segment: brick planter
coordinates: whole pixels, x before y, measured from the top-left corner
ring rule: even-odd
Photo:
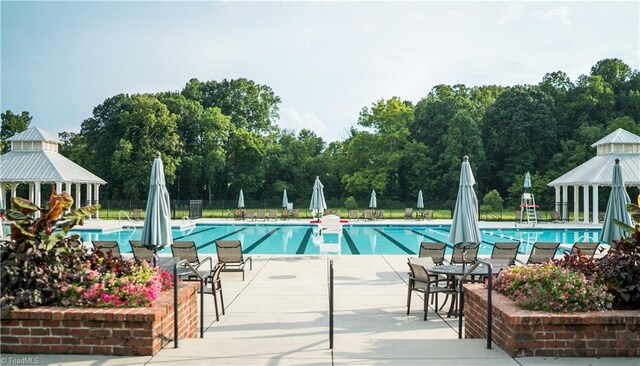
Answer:
[[[493,341],[513,357],[532,356],[565,357],[640,357],[640,311],[610,311],[564,314],[524,310],[516,307],[515,302],[505,296],[493,291],[492,295],[493,321]],[[465,319],[465,338],[486,338],[487,310],[487,289],[478,284],[465,285],[464,315]]]
[[[138,308],[123,308],[113,309],[46,307],[16,310],[6,314],[2,314],[0,332],[0,353],[78,354],[133,355],[154,355],[166,344],[173,339],[174,322],[173,291],[163,291],[150,307]],[[179,318],[179,338],[197,338],[198,316],[197,290],[200,286],[197,282],[180,283],[178,290]]]

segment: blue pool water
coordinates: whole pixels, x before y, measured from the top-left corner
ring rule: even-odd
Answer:
[[[199,224],[188,230],[173,229],[173,240],[194,241],[198,247],[198,253],[209,254],[215,253],[215,240],[226,239],[242,240],[244,252],[250,254],[319,254],[318,229],[316,225],[280,225],[274,224],[252,225],[222,224]],[[433,226],[344,225],[341,246],[342,254],[416,254],[421,241],[447,242],[449,233],[449,225]],[[482,240],[479,255],[490,255],[494,242],[505,241],[521,241],[520,252],[525,254],[529,253],[534,241],[550,241],[571,244],[577,241],[598,241],[600,229],[548,229],[522,228],[520,229],[482,229]],[[125,229],[120,231],[110,233],[94,230],[80,230],[75,232],[85,240],[115,240],[120,243],[121,251],[125,253],[132,252],[128,240],[139,240],[141,236],[141,229]],[[328,235],[324,237],[324,242],[337,242],[337,236],[329,237]],[[160,252],[170,254],[170,248],[165,248]],[[453,247],[447,246],[447,253],[451,253]]]

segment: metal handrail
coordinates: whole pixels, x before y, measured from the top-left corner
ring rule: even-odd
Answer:
[[[130,226],[133,226],[133,224],[130,217],[126,211],[121,210],[118,214],[118,223],[121,227],[122,226],[120,220],[121,222],[121,215],[124,214]]]
[[[185,259],[174,262],[173,266],[174,284],[174,348],[178,348],[178,342],[179,336],[178,331],[179,327],[178,308],[178,268],[185,269],[189,269],[192,274],[197,277],[200,284],[200,334],[200,338],[204,338],[204,279],[194,267]],[[187,274],[183,272],[179,274],[181,275]]]
[[[330,349],[333,349],[334,323],[333,315],[334,307],[334,269],[333,260],[329,260],[329,277],[328,281],[329,289],[329,337]]]
[[[463,284],[466,278],[480,265],[487,266],[488,271],[487,274],[487,289],[488,293],[487,298],[487,349],[492,349],[492,304],[493,274],[493,265],[490,260],[484,260],[478,259],[463,276],[462,275],[458,282],[459,302],[459,339],[462,339],[462,321],[464,306],[464,289]]]

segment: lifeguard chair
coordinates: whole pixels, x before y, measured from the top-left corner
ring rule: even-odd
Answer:
[[[341,251],[342,233],[342,224],[338,215],[328,215],[327,216],[323,216],[319,224],[319,238],[320,254],[329,254],[331,253],[340,255]],[[325,238],[329,238],[333,239],[337,237],[337,241],[330,240],[326,242]]]
[[[536,208],[538,207],[535,202],[535,196],[531,193],[525,192],[522,196],[520,205],[521,209],[521,223],[526,219],[528,224],[537,224],[537,217]]]

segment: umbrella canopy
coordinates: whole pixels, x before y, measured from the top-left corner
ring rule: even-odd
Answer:
[[[421,190],[419,190],[418,196],[417,203],[416,207],[419,209],[423,209],[424,208],[424,204],[423,195]]]
[[[288,208],[288,201],[287,192],[285,188],[283,192],[282,204],[282,208]]]
[[[372,190],[372,191],[369,204],[369,208],[373,208],[373,209],[377,208],[377,199],[376,195],[375,190]]]
[[[239,195],[238,202],[238,208],[243,208],[245,207],[243,191],[241,188]]]
[[[452,244],[465,243],[481,243],[481,235],[478,222],[478,201],[473,187],[475,180],[467,156],[464,156],[461,168],[459,188],[449,236],[449,240]]]
[[[166,186],[163,165],[159,152],[153,163],[151,171],[149,193],[146,208],[144,223],[141,236],[141,244],[155,252],[173,243],[171,230],[170,215],[170,198]]]
[[[318,175],[314,183],[312,195],[309,209],[316,213],[321,215],[327,207],[325,200],[323,191],[323,187],[324,187],[320,181]]]
[[[524,185],[525,193],[530,187],[531,189],[531,177],[529,172],[527,171],[524,178]]]
[[[617,241],[625,235],[623,230],[615,224],[614,219],[625,223],[630,226],[632,225],[630,214],[626,210],[627,204],[630,204],[630,199],[624,187],[624,181],[622,175],[622,171],[619,163],[619,159],[616,159],[614,164],[610,196],[605,214],[600,240],[607,244]]]

